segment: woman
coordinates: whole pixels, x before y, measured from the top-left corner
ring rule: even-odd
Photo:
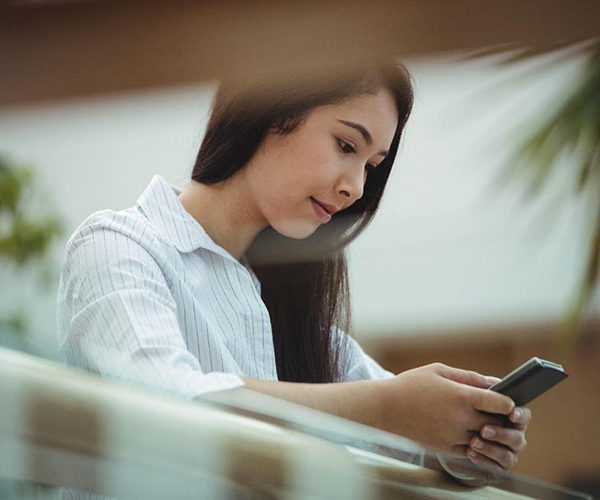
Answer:
[[[435,363],[395,375],[380,368],[345,331],[348,323],[348,288],[344,247],[364,229],[375,213],[384,190],[412,104],[410,77],[404,68],[396,65],[351,72],[339,78],[297,82],[268,91],[262,85],[220,88],[189,184],[180,192],[156,176],[134,206],[124,211],[100,211],[86,220],[70,239],[59,292],[59,320],[62,345],[69,363],[99,374],[157,386],[190,398],[202,393],[242,386],[406,436],[432,447],[468,458],[475,463],[511,469],[525,444],[524,434],[531,415],[527,409],[516,408],[508,397],[484,390],[497,380]],[[504,427],[501,416],[508,416],[513,425]]]

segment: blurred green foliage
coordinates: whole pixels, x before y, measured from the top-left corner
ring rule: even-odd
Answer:
[[[49,264],[44,260],[51,244],[62,232],[62,223],[58,215],[50,210],[34,180],[33,169],[12,163],[4,156],[0,156],[0,264],[5,271],[15,270],[20,273],[27,265],[34,264],[41,283],[48,280]],[[0,313],[0,330],[20,335],[27,333],[27,315],[22,307],[15,311]]]
[[[5,157],[0,157],[0,258],[10,261],[20,266],[24,265],[34,258],[42,257],[55,237],[62,233],[62,225],[60,219],[52,213],[33,213],[28,203],[36,195],[33,191],[33,174],[32,169],[15,165],[11,165]]]
[[[586,315],[600,279],[600,40],[575,43],[569,42],[559,42],[550,45],[521,47],[514,45],[496,47],[471,54],[469,58],[498,55],[497,64],[508,65],[543,58],[543,63],[529,69],[543,75],[544,68],[550,68],[568,58],[582,58],[583,68],[570,88],[547,105],[553,111],[541,120],[532,117],[532,125],[529,132],[516,147],[505,168],[505,177],[525,184],[528,199],[533,200],[538,198],[559,166],[568,165],[572,183],[565,183],[565,189],[573,190],[566,198],[581,198],[585,205],[589,242],[587,260],[578,291],[574,295],[567,310],[554,347],[554,355],[561,356],[573,342],[582,320]]]

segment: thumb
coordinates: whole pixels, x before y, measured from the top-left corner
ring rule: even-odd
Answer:
[[[479,388],[486,389],[500,380],[495,377],[488,377],[480,374],[474,371],[466,370],[445,366],[441,373],[441,375],[450,380],[463,384]]]

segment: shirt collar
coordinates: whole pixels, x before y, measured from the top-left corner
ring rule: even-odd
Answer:
[[[224,257],[238,262],[231,254],[213,241],[200,224],[185,210],[178,197],[182,190],[170,185],[161,175],[154,175],[150,183],[137,200],[138,205],[162,238],[176,247],[180,252],[187,253],[202,248],[212,251]]]

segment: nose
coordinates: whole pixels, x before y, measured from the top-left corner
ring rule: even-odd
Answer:
[[[347,172],[339,178],[337,187],[337,191],[341,196],[345,205],[348,206],[350,205],[363,196],[364,186],[366,179],[366,173],[363,167],[360,171]]]

